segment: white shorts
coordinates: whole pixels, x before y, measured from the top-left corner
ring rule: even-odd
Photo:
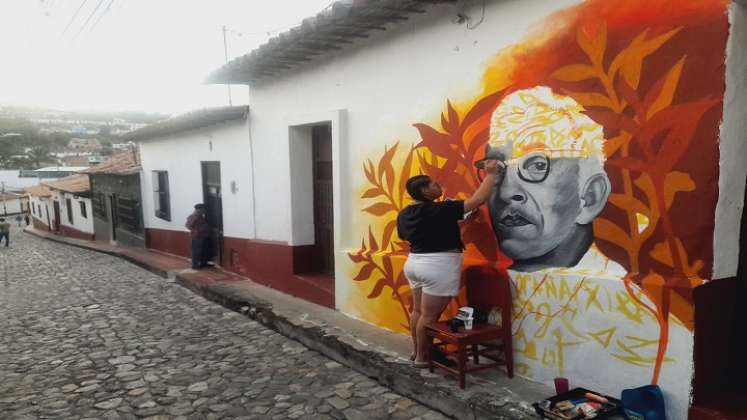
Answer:
[[[404,273],[410,284],[412,289],[422,288],[423,292],[429,295],[436,296],[457,296],[459,290],[463,257],[463,253],[453,252],[440,252],[436,253],[410,254],[404,266]]]

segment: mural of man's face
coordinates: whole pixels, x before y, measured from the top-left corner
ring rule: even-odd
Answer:
[[[554,265],[551,260],[568,255],[567,260],[578,260],[577,255],[583,255],[588,248],[588,243],[583,247],[579,237],[579,230],[585,228],[601,210],[606,202],[609,182],[603,173],[589,176],[587,180],[581,180],[581,166],[589,163],[585,158],[554,158],[539,154],[529,154],[516,159],[511,157],[511,144],[501,147],[489,147],[487,157],[510,162],[502,182],[495,186],[488,203],[493,227],[502,251],[514,261],[514,265],[520,267],[523,261],[535,259],[535,268]]]

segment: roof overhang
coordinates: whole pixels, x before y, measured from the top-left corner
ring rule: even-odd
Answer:
[[[144,141],[166,136],[194,130],[213,125],[246,118],[249,111],[249,106],[227,106],[229,107],[208,108],[194,111],[163,120],[123,135],[124,141]]]
[[[361,38],[368,38],[372,32],[388,30],[387,25],[408,20],[410,15],[425,13],[425,6],[443,3],[452,3],[457,0],[344,0],[335,2],[329,7],[315,16],[306,19],[298,26],[278,35],[250,53],[232,60],[208,76],[206,83],[225,84],[252,84],[261,79],[271,77],[301,65],[330,52],[339,50]]]

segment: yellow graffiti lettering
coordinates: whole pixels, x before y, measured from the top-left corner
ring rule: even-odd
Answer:
[[[616,309],[630,320],[638,324],[643,324],[642,316],[642,312],[639,306],[634,303],[628,296],[621,293],[617,293],[616,296],[618,305]]]
[[[560,280],[560,284],[559,293],[559,299],[563,300],[571,296],[572,296],[572,294],[565,278]]]
[[[546,282],[545,283],[545,294],[548,299],[557,298],[558,297],[556,285],[554,281],[554,279],[548,277]]]
[[[602,306],[598,299],[598,293],[602,285],[598,284],[597,283],[596,287],[585,286],[585,290],[587,291],[587,295],[586,310],[589,310],[589,308],[593,303],[600,311],[604,311],[603,310]]]
[[[530,374],[531,370],[531,366],[525,363],[516,363],[514,366],[515,371],[520,375],[528,377],[529,377],[533,376]]]
[[[610,328],[606,329],[596,332],[590,332],[589,335],[593,338],[605,348],[608,347],[617,329],[615,326]]]
[[[534,335],[535,338],[544,338],[551,323],[553,319],[550,315],[551,308],[548,303],[544,303],[539,305],[535,314],[535,321],[539,321],[542,317],[543,321],[542,324]]]
[[[537,360],[536,344],[532,341],[527,340],[523,327],[516,335],[515,340],[516,345],[515,350],[517,353],[522,354],[526,357],[535,360]]]
[[[557,367],[557,360],[555,351],[551,349],[545,348],[544,353],[543,351],[542,364],[546,367]]]

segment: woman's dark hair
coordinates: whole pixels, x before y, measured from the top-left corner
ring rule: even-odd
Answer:
[[[417,175],[408,179],[406,183],[406,189],[409,195],[414,199],[420,201],[428,201],[423,195],[423,189],[427,187],[432,179],[426,175]]]

